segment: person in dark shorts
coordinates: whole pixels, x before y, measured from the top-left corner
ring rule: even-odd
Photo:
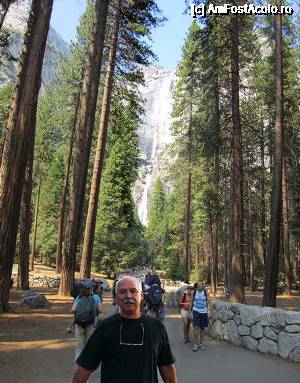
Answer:
[[[120,308],[120,313],[111,316],[101,321],[77,360],[77,369],[71,382],[76,383],[85,383],[93,371],[101,364],[101,383],[158,383],[157,367],[164,383],[176,383],[175,360],[171,350],[166,329],[159,320],[141,314],[140,307],[142,296],[141,282],[136,278],[125,276],[116,283],[116,301]]]
[[[204,350],[205,348],[203,342],[205,332],[205,328],[208,327],[208,312],[210,309],[210,298],[208,293],[203,283],[198,282],[194,286],[194,295],[192,305],[192,311],[194,331],[194,342],[193,351],[195,352],[199,350],[199,349]]]

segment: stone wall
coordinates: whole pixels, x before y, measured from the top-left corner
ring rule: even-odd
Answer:
[[[239,304],[232,304],[215,299],[212,299],[211,321],[210,319],[212,337],[218,339],[222,339],[251,350],[274,355],[296,362],[300,362],[300,312],[288,311],[280,309],[256,306],[251,306]]]
[[[54,288],[58,288],[60,283],[60,277],[42,276],[35,276],[31,274],[29,274],[29,283],[30,287],[41,287]],[[17,274],[12,274],[12,276],[14,279],[14,284],[16,284],[17,278]]]
[[[29,286],[32,287],[41,287],[54,288],[58,288],[60,283],[60,277],[54,277],[42,275],[35,275],[29,274]],[[110,288],[106,280],[102,278],[98,279],[95,279],[95,281],[102,281],[102,286],[105,292],[106,291],[110,291]],[[85,279],[75,279],[75,284],[78,284],[83,282],[87,280]],[[14,283],[16,286],[17,280],[17,274],[13,272],[12,276],[14,279]]]

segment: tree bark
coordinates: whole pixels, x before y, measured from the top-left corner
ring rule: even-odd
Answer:
[[[112,45],[110,51],[107,72],[105,81],[101,112],[96,150],[89,200],[84,239],[82,256],[81,260],[80,275],[81,278],[90,278],[95,230],[100,187],[107,134],[107,130],[109,119],[111,99],[113,84],[113,78],[116,61],[121,15],[121,0],[119,0],[115,21]]]
[[[288,193],[288,182],[286,162],[283,156],[282,173],[282,207],[283,217],[282,215],[283,221],[283,242],[284,264],[285,288],[285,292],[287,295],[291,295],[291,265],[290,256],[289,233],[289,226],[288,222],[289,216]]]
[[[63,236],[65,217],[65,212],[67,195],[68,191],[70,170],[71,168],[73,149],[74,138],[77,124],[77,120],[80,102],[80,91],[75,97],[75,108],[74,115],[72,123],[72,129],[70,139],[69,148],[66,167],[63,187],[62,196],[60,207],[60,216],[58,225],[57,238],[57,242],[56,265],[56,271],[61,274],[62,262],[62,252]]]
[[[212,255],[211,260],[211,292],[215,297],[217,290],[217,260],[215,256],[215,245],[214,226],[213,221],[211,215],[211,208],[208,209],[210,210],[209,217],[209,231],[210,235],[211,253]]]
[[[32,243],[32,249],[30,267],[30,271],[32,271],[34,270],[34,266],[36,250],[36,240],[37,236],[38,220],[39,208],[40,196],[41,182],[39,179],[37,194],[36,199],[35,212],[34,225],[34,229]]]
[[[255,290],[254,281],[254,233],[253,229],[255,226],[255,222],[253,214],[249,208],[248,213],[249,217],[248,218],[249,225],[248,232],[248,238],[249,258],[249,289],[251,293]]]
[[[219,92],[218,69],[217,63],[218,61],[218,54],[216,50],[215,59],[216,71],[214,87],[214,100],[215,104],[214,108],[215,128],[215,138],[214,161],[214,170],[213,183],[216,194],[219,189],[219,175],[220,171],[219,156],[220,134],[220,117]],[[217,291],[218,279],[218,250],[219,222],[219,217],[218,212],[214,212],[214,216],[212,220],[212,266],[211,279],[212,294],[216,295]],[[215,46],[215,50],[217,49]]]
[[[7,133],[2,158],[0,174],[0,298],[4,310],[8,309],[9,289],[16,244],[16,240],[20,213],[21,201],[26,166],[31,143],[34,139],[37,103],[41,80],[41,71],[53,2],[53,0],[33,0],[28,22],[21,59],[21,64],[18,71],[15,94],[13,98],[7,125]]]
[[[187,190],[186,207],[185,219],[184,230],[184,281],[185,283],[189,283],[190,271],[190,232],[191,210],[191,203],[192,181],[192,169],[191,150],[188,151],[190,151],[189,155],[188,168]]]
[[[229,276],[228,278],[229,272],[228,257],[227,238],[225,234],[224,239],[224,274],[224,286],[227,290],[229,287],[229,280],[228,282]]]
[[[265,160],[264,162],[265,155],[264,134],[264,130],[262,126],[262,130],[261,132],[262,134],[260,146],[261,167],[260,182],[260,233],[259,252],[264,265],[265,268],[266,266],[266,234],[265,230],[266,224],[266,218],[265,195]]]
[[[82,94],[80,105],[80,119],[77,140],[73,174],[73,180],[71,192],[70,207],[67,224],[65,247],[62,263],[62,274],[59,292],[60,295],[69,295],[73,286],[75,269],[79,230],[80,230],[86,183],[89,159],[91,147],[92,135],[94,123],[102,61],[109,0],[96,0],[95,7],[95,22],[93,28],[93,39],[89,47],[88,56],[88,65],[84,76]]]
[[[271,213],[267,262],[267,266],[265,275],[264,286],[263,305],[266,306],[276,307],[277,282],[280,246],[280,234],[281,220],[282,204],[281,200],[282,194],[282,169],[283,147],[283,77],[282,54],[282,20],[280,15],[275,15],[275,45],[276,67],[275,71],[276,93],[276,111],[274,133],[274,138],[275,142],[274,147],[273,184],[272,188]],[[277,6],[281,6],[281,1],[276,1]]]
[[[33,168],[34,146],[32,141],[32,147],[29,154],[28,161],[26,169],[22,200],[22,206],[20,220],[20,235],[19,242],[20,240],[19,254],[18,277],[17,284],[17,288],[24,290],[29,289],[29,266],[30,244],[30,235],[32,224],[31,200],[32,194],[32,176]]]
[[[232,107],[233,129],[233,167],[232,165],[233,175],[232,181],[233,183],[233,232],[232,255],[232,263],[230,281],[230,301],[236,303],[236,302],[243,303],[245,302],[243,279],[243,266],[242,243],[243,226],[242,209],[242,186],[243,182],[242,159],[242,144],[240,120],[239,93],[239,20],[238,15],[232,15],[231,20],[231,26],[230,30],[231,34],[231,50],[232,92]]]

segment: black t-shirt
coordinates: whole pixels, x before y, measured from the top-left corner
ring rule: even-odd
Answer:
[[[107,318],[100,322],[81,354],[76,361],[79,366],[91,371],[97,369],[101,362],[101,383],[158,383],[157,371],[157,367],[173,364],[175,359],[171,351],[166,329],[161,322],[151,317],[143,315],[140,319],[126,319],[117,314]]]

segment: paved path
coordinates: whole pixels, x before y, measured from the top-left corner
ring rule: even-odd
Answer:
[[[234,346],[226,342],[215,341],[214,339],[207,337],[205,341],[207,347],[204,351],[192,352],[192,344],[183,344],[181,334],[181,324],[179,315],[175,314],[173,315],[169,314],[166,319],[166,325],[176,359],[176,366],[178,379],[178,383],[265,383],[287,383],[300,382],[300,364],[291,363],[281,359],[259,353],[249,351],[243,348]]]

